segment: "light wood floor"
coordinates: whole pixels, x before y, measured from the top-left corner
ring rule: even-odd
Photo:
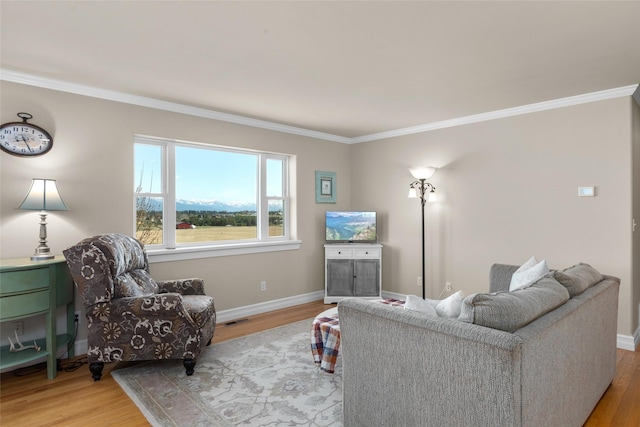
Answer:
[[[10,372],[0,376],[0,426],[123,426],[149,426],[148,422],[111,376],[110,371],[129,365],[125,363],[106,364],[102,379],[96,383],[92,380],[86,364],[71,372],[59,372],[54,380],[46,380],[46,370],[19,377]],[[616,377],[586,423],[584,427],[640,427],[640,352],[618,350]],[[215,330],[214,343],[220,342],[301,320],[312,318],[329,307],[318,301],[250,317],[247,321],[228,326],[219,324]],[[63,367],[73,361],[64,360]]]

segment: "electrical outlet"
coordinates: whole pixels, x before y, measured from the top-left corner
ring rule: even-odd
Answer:
[[[452,292],[452,283],[450,282],[445,282],[445,291],[450,292]]]
[[[417,286],[420,287],[422,286],[422,277],[418,276],[417,279]]]
[[[76,311],[75,314],[75,321],[76,321],[78,326],[80,326],[81,322],[82,316],[80,311]]]
[[[260,287],[261,291],[266,291],[267,287],[267,285],[266,281],[261,281],[260,283]]]
[[[22,321],[15,321],[13,322],[12,323],[12,327],[15,332],[18,336],[22,336],[24,332],[24,322]]]

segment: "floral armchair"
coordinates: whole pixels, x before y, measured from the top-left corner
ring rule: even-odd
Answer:
[[[216,316],[213,298],[205,295],[202,278],[156,282],[150,277],[146,251],[138,240],[122,234],[104,234],[85,239],[63,252],[79,293],[82,298],[88,323],[88,347],[87,356],[93,379],[97,381],[101,378],[104,364],[116,361],[126,361],[168,359],[182,359],[187,375],[193,375],[196,356],[210,343],[214,333]]]

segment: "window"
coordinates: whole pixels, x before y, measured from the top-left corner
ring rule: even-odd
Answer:
[[[237,249],[268,246],[272,249],[280,243],[293,242],[290,238],[289,167],[291,156],[275,153],[254,151],[146,137],[136,136],[134,140],[134,186],[135,234],[147,247],[151,257],[155,252],[180,251],[186,252],[207,251],[227,255],[230,248],[236,253],[248,253]]]

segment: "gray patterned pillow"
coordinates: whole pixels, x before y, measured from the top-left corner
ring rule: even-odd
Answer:
[[[480,293],[471,295],[464,299],[459,320],[509,332],[513,332],[551,311],[569,300],[569,294],[566,288],[558,282],[549,274],[530,285],[511,291],[506,291],[491,293]]]
[[[556,271],[554,274],[555,279],[567,288],[569,294],[572,298],[584,292],[585,290],[604,279],[602,275],[595,269],[587,264],[581,263],[560,271]]]

